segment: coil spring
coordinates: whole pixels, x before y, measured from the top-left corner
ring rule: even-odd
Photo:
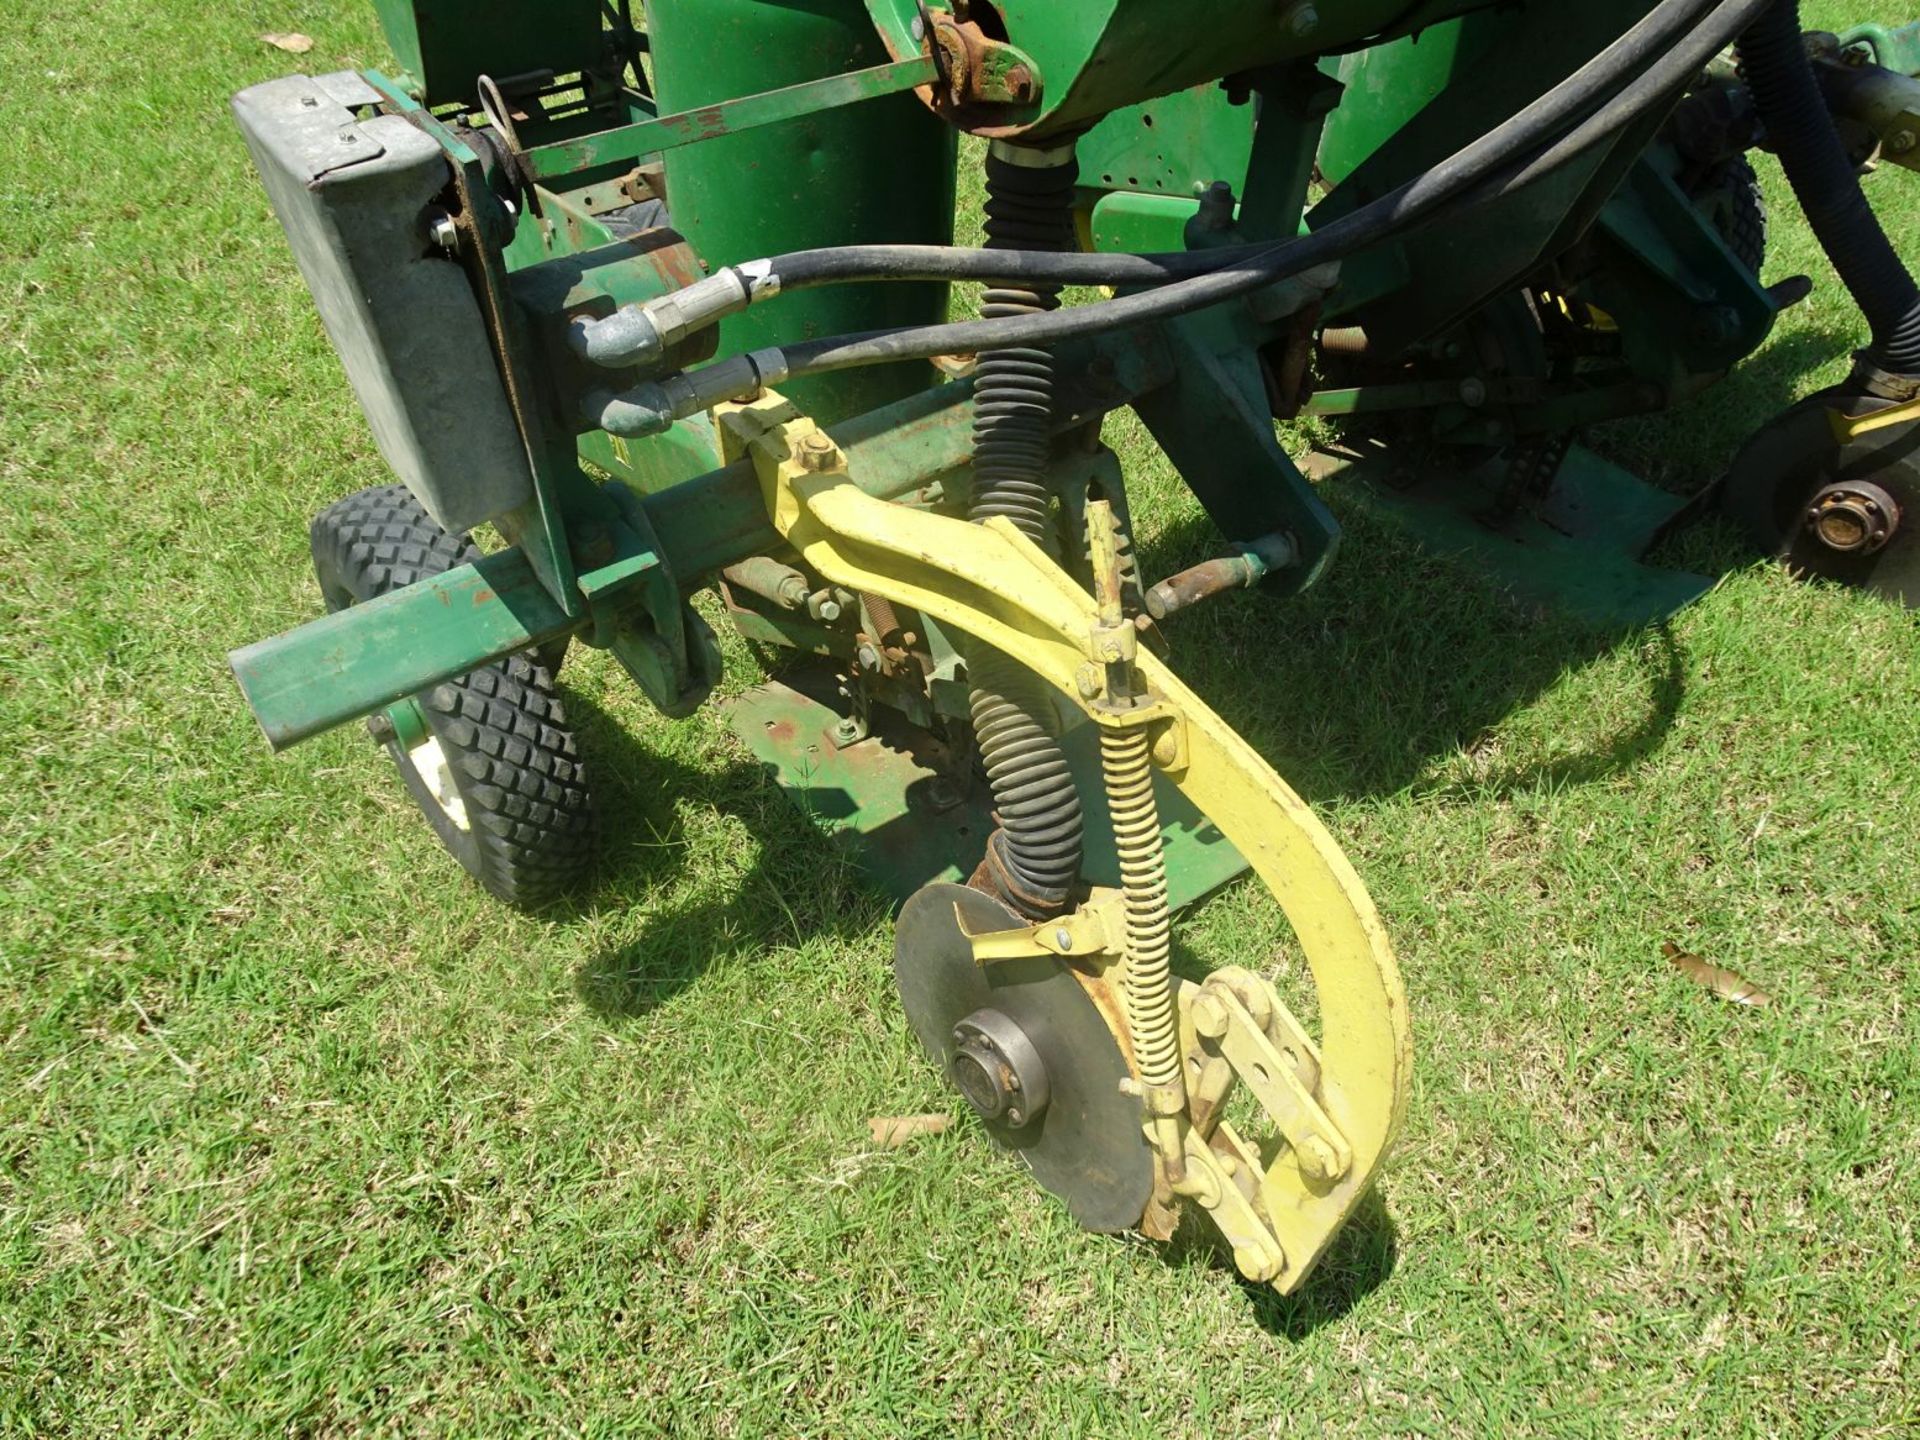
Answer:
[[[1125,896],[1127,941],[1127,959],[1123,987],[1135,1061],[1144,1084],[1156,1087],[1179,1085],[1182,1077],[1170,962],[1170,911],[1162,835],[1152,781],[1151,741],[1142,728],[1103,731],[1101,737],[1103,774]]]
[[[974,476],[970,516],[975,522],[1002,515],[1049,555],[1058,558],[1059,548],[1046,474],[1049,452],[1054,380],[1052,357],[1045,349],[1017,348],[982,352],[975,375]],[[1065,252],[1075,248],[1071,206],[1078,164],[1070,157],[1059,165],[1035,168],[1013,164],[990,153],[986,162],[986,247]],[[1058,306],[1059,286],[989,287],[983,295],[982,317],[990,319],[1049,312]]]
[[[1021,665],[978,643],[969,647],[972,719],[1000,822],[989,849],[1003,898],[1025,913],[1052,914],[1063,908],[1077,883],[1082,853],[1082,813],[1069,766],[1050,728],[1051,710],[1045,686]],[[1002,515],[1052,557],[1060,555],[1047,474],[1053,401],[1053,363],[1045,349],[1011,349],[982,353],[974,382],[976,409],[970,518],[977,523]],[[1013,164],[990,152],[986,163],[988,248],[1073,249],[1072,200],[1077,167],[1071,158],[1059,165],[1038,168]],[[1049,311],[1058,304],[1058,286],[990,289],[984,295],[983,316],[991,318]]]
[[[1019,893],[1008,897],[1026,908],[1055,911],[1065,904],[1077,880],[1081,861],[1083,827],[1081,811],[1066,758],[1042,718],[1051,710],[1039,681],[1027,670],[996,652],[984,651],[971,659],[971,716],[1001,826],[994,839],[998,859]]]

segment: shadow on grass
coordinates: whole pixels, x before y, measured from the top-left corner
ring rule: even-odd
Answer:
[[[554,919],[580,919],[643,908],[649,912],[638,937],[584,962],[575,976],[581,1000],[602,1016],[617,1019],[644,1015],[690,984],[721,957],[756,958],[771,941],[864,935],[887,906],[865,883],[858,871],[803,812],[793,806],[757,763],[687,764],[641,744],[625,726],[576,691],[567,695],[568,710],[588,763],[603,822],[601,852],[595,880],[583,894],[551,911]],[[692,840],[679,814],[682,805],[708,806],[732,817],[752,837],[753,857],[742,874],[721,886],[701,882],[711,861],[692,855]]]
[[[1212,1227],[1189,1210],[1167,1249],[1168,1263],[1206,1266],[1233,1276],[1245,1296],[1254,1321],[1269,1334],[1293,1343],[1305,1339],[1323,1325],[1340,1320],[1393,1275],[1398,1261],[1398,1229],[1380,1194],[1371,1190],[1363,1197],[1301,1289],[1290,1296],[1238,1276],[1229,1248]]]
[[[1480,777],[1478,793],[1595,782],[1636,765],[1660,746],[1684,697],[1684,661],[1667,626],[1599,628],[1520,600],[1464,563],[1426,551],[1402,531],[1333,493],[1329,498],[1349,534],[1340,561],[1315,591],[1280,603],[1255,594],[1226,597],[1167,626],[1176,668],[1309,802],[1323,804],[1443,787],[1432,775],[1435,761],[1481,746],[1498,724],[1573,672],[1633,645],[1641,669],[1636,706],[1613,730],[1576,752]],[[1149,573],[1168,573],[1211,552],[1218,542],[1205,518],[1196,515],[1142,546]]]
[[[1345,496],[1336,484],[1321,491],[1347,532],[1340,553],[1323,582],[1303,596],[1278,602],[1254,593],[1225,597],[1167,624],[1177,669],[1311,801],[1369,798],[1440,784],[1430,778],[1434,761],[1478,747],[1495,727],[1571,673],[1631,646],[1642,669],[1640,708],[1582,751],[1478,778],[1475,793],[1591,783],[1629,769],[1659,748],[1684,696],[1684,663],[1666,624],[1599,626],[1513,594],[1498,578],[1467,560],[1428,551],[1411,532]],[[1704,396],[1664,416],[1600,427],[1587,439],[1597,452],[1678,492],[1700,492],[1704,501],[1687,513],[1690,525],[1662,540],[1654,560],[1713,576],[1754,562],[1752,554],[1704,500],[1749,433],[1794,402],[1808,372],[1845,345],[1838,332],[1802,331],[1786,336]],[[1221,538],[1195,504],[1176,523],[1140,544],[1143,568],[1149,576],[1167,575],[1220,551]]]

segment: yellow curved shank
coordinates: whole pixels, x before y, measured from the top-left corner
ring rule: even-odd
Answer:
[[[1287,1262],[1276,1288],[1296,1289],[1366,1191],[1403,1118],[1411,1079],[1411,1037],[1402,982],[1379,917],[1356,872],[1310,809],[1253,749],[1159,661],[1143,652],[1137,661],[1147,683],[1184,725],[1184,767],[1168,775],[1239,850],[1285,911],[1312,971],[1321,1009],[1322,1106],[1352,1147],[1353,1165],[1335,1182],[1312,1182],[1286,1157],[1277,1162],[1266,1189],[1269,1215]],[[1079,679],[1097,606],[1062,570],[1002,519],[978,525],[893,504],[865,494],[840,471],[814,473],[792,461],[793,443],[815,427],[772,398],[722,417],[736,440],[751,445],[773,522],[811,567],[837,585],[904,604],[996,647],[1034,670],[1100,724],[1115,720],[1080,694]]]

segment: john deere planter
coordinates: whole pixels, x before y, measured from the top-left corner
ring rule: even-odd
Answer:
[[[1298,1288],[1389,1157],[1414,1063],[1407,1003],[1383,927],[1352,867],[1295,792],[1175,672],[1182,615],[1233,589],[1286,603],[1336,563],[1340,526],[1276,438],[1275,417],[1328,416],[1353,443],[1309,467],[1522,587],[1603,619],[1650,619],[1688,601],[1706,582],[1644,564],[1646,546],[1690,508],[1583,450],[1584,427],[1682,401],[1744,362],[1809,282],[1763,279],[1767,222],[1748,152],[1775,150],[1874,336],[1847,382],[1775,421],[1719,487],[1757,541],[1803,570],[1911,598],[1920,593],[1920,296],[1859,190],[1864,161],[1920,164],[1920,28],[1804,35],[1792,0],[1000,0],[648,0],[643,15],[593,0],[512,6],[377,0],[398,70],[288,77],[242,91],[233,110],[395,483],[344,497],[312,523],[325,616],[233,653],[234,672],[273,747],[363,718],[451,854],[502,900],[536,907],[587,876],[600,814],[554,681],[570,642],[607,649],[670,717],[701,706],[721,666],[714,636],[688,599],[711,587],[742,634],[793,661],[733,707],[732,723],[785,785],[820,802],[901,897],[894,971],[912,1031],[982,1125],[1088,1228],[1167,1236],[1183,1208],[1206,1216],[1251,1281]],[[1256,952],[1194,984],[1171,973],[1171,931],[1185,905],[1248,869],[1285,911],[1315,989],[1303,1023]],[[1105,415],[1133,408],[1220,531],[1219,558],[1174,576],[1139,573],[1122,466],[1099,439]],[[984,167],[984,247],[953,246],[960,155]]]

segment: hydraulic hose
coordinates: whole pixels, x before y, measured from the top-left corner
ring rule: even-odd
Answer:
[[[973,689],[970,701],[976,736],[1000,823],[989,843],[987,877],[1002,896],[1024,913],[1049,916],[1065,906],[1079,877],[1083,817],[1073,779],[1051,725],[1052,706],[1044,683],[1009,658],[977,643],[966,646]],[[1053,359],[1045,348],[1017,347],[983,351],[976,370],[970,519],[978,524],[1002,516],[1050,556],[1058,558],[1059,548],[1048,470],[1053,404]],[[1072,205],[1077,166],[1070,151],[1056,155],[995,145],[986,159],[986,245],[1035,252],[1068,251],[1074,246]],[[989,320],[1047,314],[1059,305],[1057,285],[992,287],[984,296],[983,313]]]
[[[1647,66],[1647,56],[1698,48],[1702,35],[1717,36],[1708,56],[1734,41],[1754,7],[1751,0],[1663,0],[1660,4],[1568,79],[1438,166],[1302,240],[1163,255],[1085,255],[1027,250],[952,250],[938,246],[866,246],[790,253],[731,267],[684,291],[579,327],[575,347],[596,361],[616,366],[654,357],[697,328],[783,290],[858,280],[996,280],[1013,284],[1104,284],[1159,288],[1050,315],[1028,315],[826,338],[756,355],[752,369],[739,364],[743,387],[788,376],[982,349],[1027,347],[1202,309],[1354,252],[1415,225],[1507,166],[1527,158],[1612,99]],[[1620,127],[1587,133],[1582,151]],[[699,387],[687,404],[708,395]]]
[[[1879,370],[1903,377],[1920,375],[1920,288],[1898,255],[1865,196],[1821,92],[1803,39],[1798,0],[1773,0],[1740,38],[1739,53],[1759,116],[1815,235],[1869,324],[1873,339],[1862,357]]]
[[[992,345],[1049,343],[1132,324],[1167,319],[1234,298],[1343,257],[1422,223],[1455,199],[1510,193],[1542,172],[1529,164],[1570,118],[1586,108],[1587,90],[1570,82],[1540,98],[1511,119],[1416,178],[1307,236],[1268,248],[1207,273],[1139,293],[1042,316],[969,322],[819,339],[781,348],[788,374],[810,374],[846,366],[969,351]],[[1621,94],[1550,147],[1556,167],[1608,140],[1675,90],[1736,38],[1765,0],[1721,0],[1712,13]],[[1600,66],[1624,46],[1640,43],[1631,30],[1588,67]],[[1643,65],[1644,53],[1627,57]]]
[[[1617,135],[1626,125],[1666,101],[1747,27],[1767,0],[1667,0],[1571,78],[1454,155],[1379,199],[1327,224],[1310,236],[1251,250],[1211,271],[1130,295],[1061,311],[831,337],[741,355],[619,396],[595,396],[590,406],[595,421],[617,434],[651,434],[686,414],[792,376],[979,350],[1039,345],[1178,316],[1232,299],[1316,268],[1406,231],[1460,200],[1478,201],[1512,192]],[[1076,284],[1084,273],[1065,262],[1157,261],[1156,257],[1027,255],[1019,262],[1027,275],[1063,276]],[[1645,61],[1646,35],[1663,19],[1669,26],[1695,22],[1650,68]],[[1630,74],[1603,102],[1596,92]]]

